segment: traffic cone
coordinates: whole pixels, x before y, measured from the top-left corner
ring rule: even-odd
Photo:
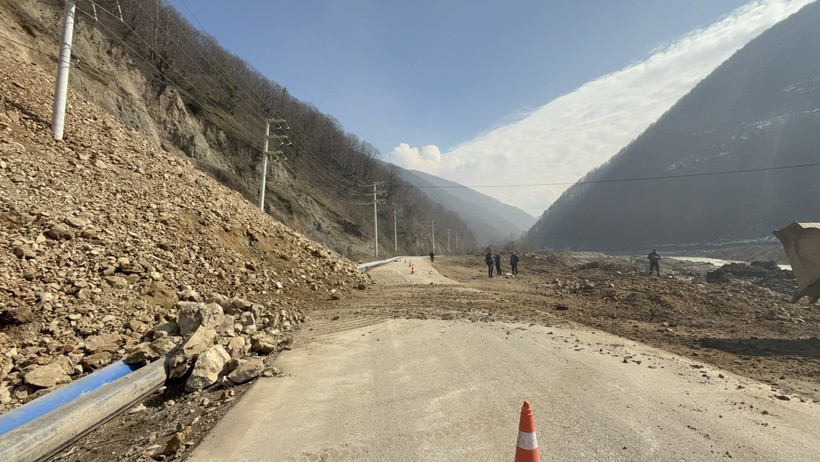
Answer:
[[[528,402],[524,401],[521,412],[515,458],[515,462],[540,462],[540,453],[538,447],[535,429],[534,415]]]
[[[411,266],[411,274],[415,274],[414,266]]]

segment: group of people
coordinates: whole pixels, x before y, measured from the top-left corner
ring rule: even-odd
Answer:
[[[485,255],[485,260],[488,270],[488,277],[493,279],[494,275],[501,275],[501,254],[497,250],[494,255],[492,249],[488,249]],[[659,277],[660,273],[660,264],[661,256],[654,248],[648,255],[647,257],[649,261],[649,274],[651,275],[654,270]],[[518,270],[519,257],[517,251],[513,251],[510,257],[510,263],[512,274],[517,276]],[[434,256],[431,251],[430,257],[432,262]]]
[[[484,261],[487,265],[487,275],[490,279],[494,275],[501,276],[501,253],[497,251],[493,254],[493,249],[487,249],[487,253],[484,257]],[[661,274],[661,256],[657,250],[653,249],[646,258],[649,260],[649,275],[654,270],[659,277]],[[518,274],[518,251],[514,250],[510,258],[510,267],[513,275]],[[430,252],[430,261],[432,261],[434,256],[433,252]]]
[[[492,249],[488,249],[485,258],[485,262],[488,268],[488,277],[493,279],[494,269],[496,274],[500,276],[502,274],[501,269],[501,256],[500,252],[497,252],[493,255]],[[517,276],[518,270],[519,257],[517,251],[513,251],[510,257],[510,263],[512,274]]]

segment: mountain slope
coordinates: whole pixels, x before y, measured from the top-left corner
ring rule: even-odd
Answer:
[[[768,30],[726,61],[627,147],[567,191],[544,214],[528,234],[529,241],[541,247],[607,250],[645,249],[657,245],[723,242],[770,238],[772,230],[796,220],[816,220],[820,213],[818,167],[780,168],[817,163],[817,148],[820,144],[820,60],[815,59],[820,51],[820,4],[814,3]]]
[[[479,243],[502,242],[520,234],[532,226],[536,219],[521,209],[504,203],[459,184],[422,172],[395,167],[401,178],[421,190],[434,202],[455,213],[465,222],[476,238]]]
[[[251,204],[259,204],[263,161],[264,135],[269,127],[271,153],[264,193],[266,212],[289,227],[352,258],[361,259],[374,255],[376,220],[370,206],[373,184],[384,184],[378,221],[392,219],[392,209],[403,209],[408,223],[429,223],[432,219],[461,231],[465,243],[474,241],[465,224],[427,199],[420,191],[391,184],[390,172],[377,161],[378,152],[373,146],[344,131],[340,122],[290,95],[285,87],[278,84],[220,46],[212,37],[188,23],[168,2],[119,2],[112,0],[77,3],[69,87],[129,126],[147,135],[157,147],[184,158],[216,180],[242,194]],[[0,3],[0,29],[4,38],[3,45],[53,74],[59,48],[63,2],[55,0],[22,0]],[[426,254],[430,245],[422,225],[398,236],[398,242],[392,242],[395,235],[390,228],[378,227],[381,249],[392,254]],[[69,106],[67,124],[74,120]],[[78,135],[67,130],[66,139]],[[277,121],[266,128],[266,120]]]

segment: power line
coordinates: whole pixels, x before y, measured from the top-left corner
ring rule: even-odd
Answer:
[[[761,168],[729,170],[730,171],[709,172],[674,175],[652,176],[617,179],[593,180],[570,182],[540,183],[506,184],[494,185],[450,185],[416,186],[411,184],[405,185],[396,185],[396,187],[403,188],[434,189],[485,188],[528,187],[580,185],[610,183],[630,182],[684,178],[713,176],[783,170],[816,167],[820,167],[820,163],[803,164],[786,166],[765,167]]]
[[[342,175],[335,171],[328,169],[323,161],[317,157],[297,138],[291,139],[289,136],[288,140],[296,147],[297,151],[308,164],[310,164],[311,172],[315,173],[323,182],[331,184],[346,194],[351,194],[366,197],[367,193],[356,190],[362,186],[350,181],[349,177]],[[199,26],[201,31],[207,35],[208,33],[204,26],[198,19],[189,6],[183,1],[183,5],[194,20]],[[245,107],[254,111],[254,109],[261,119],[264,115],[261,106],[253,107],[246,98],[245,101]],[[208,55],[202,55],[216,68],[218,68],[223,72],[219,74],[225,81],[224,72],[224,68],[210,59]],[[249,95],[244,88],[240,87],[240,92],[247,96]],[[359,204],[358,202],[352,202],[348,200],[344,200],[345,202]],[[177,24],[177,28],[182,32],[182,27]],[[333,195],[333,197],[338,199],[339,195]],[[188,41],[193,43],[188,36]],[[201,51],[201,47],[196,48]]]
[[[232,87],[230,82],[225,76],[226,72],[223,66],[216,62],[213,57],[204,52],[203,48],[200,43],[192,39],[190,34],[182,27],[178,21],[173,21],[176,28],[188,41],[201,57],[217,70],[220,77],[223,83],[220,85],[209,72],[205,71],[199,63],[200,62],[189,55],[172,36],[172,41],[176,45],[176,49],[184,54],[202,73],[210,82],[219,87],[237,88],[239,92],[246,96],[250,96],[246,90],[240,86]],[[251,100],[244,98],[240,100],[239,96],[231,98],[229,95],[229,101],[239,106],[243,106],[257,119],[251,118],[253,122],[258,122],[266,118],[258,103],[256,108],[251,104]],[[170,35],[170,28],[165,28],[159,23],[158,19],[152,16],[143,6],[141,1],[136,1],[137,5],[155,25]],[[209,36],[203,27],[202,31],[209,37]],[[169,19],[172,19],[169,14]]]
[[[222,115],[210,110],[207,105],[203,103],[187,91],[175,85],[176,89],[190,98],[198,104],[207,112],[225,122],[227,126],[231,127],[253,147],[258,149],[261,144],[261,140],[247,132],[245,128],[225,119]],[[165,74],[137,51],[137,50],[116,34],[102,22],[97,22],[99,25],[137,56],[141,60],[158,73],[162,77]],[[172,65],[164,58],[162,58],[169,68],[181,76],[183,80],[190,84],[192,89],[198,93],[214,107],[220,107],[200,90]],[[129,30],[145,44],[148,48],[159,56],[161,55],[150,45],[146,39],[141,36],[131,27],[126,23],[124,23]],[[90,17],[93,17],[93,15],[77,6],[77,10]],[[166,83],[174,83],[170,81]]]

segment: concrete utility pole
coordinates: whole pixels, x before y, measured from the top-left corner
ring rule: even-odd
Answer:
[[[447,246],[448,254],[452,253],[451,252],[450,243],[450,231],[448,227],[447,232]]]
[[[70,66],[76,0],[66,0],[63,21],[63,32],[58,62],[52,120],[52,132],[56,140],[62,140],[64,131],[65,113],[67,98],[68,81]]]
[[[394,211],[394,248],[395,246],[394,253],[396,254],[398,253],[397,242],[397,213],[395,208]]]
[[[260,187],[260,203],[259,207],[264,213],[264,209],[266,186],[266,177],[267,171],[268,153],[270,130],[270,122],[266,121],[265,133],[264,137],[263,160],[262,175]]]
[[[377,204],[377,185],[375,182],[373,185],[373,195],[374,217],[374,225],[375,247],[375,256],[377,259],[379,254],[378,243],[378,227]]]
[[[434,254],[435,252],[435,221],[433,220],[431,221],[432,239],[432,250]]]
[[[272,137],[278,139],[281,145],[285,145],[284,140],[289,138],[285,135],[270,135],[270,129],[271,123],[277,124],[277,129],[282,129],[281,124],[286,124],[284,129],[288,129],[285,119],[266,119],[264,141],[262,177],[260,187],[260,209],[264,212],[266,185],[266,181],[268,158],[269,154],[279,155],[282,154],[282,150],[270,151],[269,148],[269,141]],[[287,144],[290,144],[289,139]]]

